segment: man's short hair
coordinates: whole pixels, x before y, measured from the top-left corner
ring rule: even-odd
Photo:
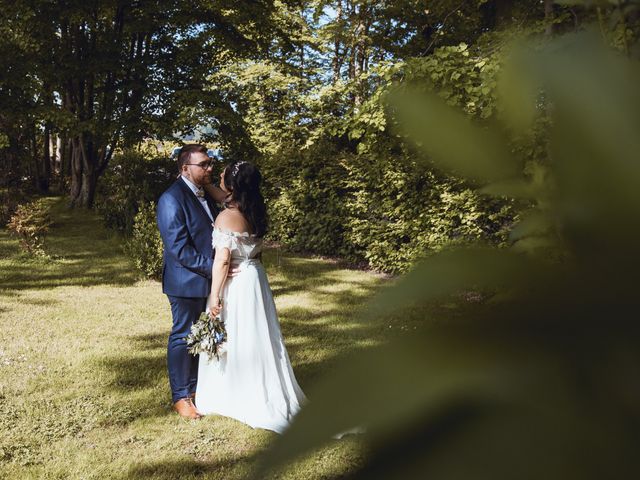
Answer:
[[[207,156],[207,148],[200,144],[189,144],[182,147],[179,152],[177,161],[179,170],[182,170],[183,165],[189,163],[190,159],[192,153],[203,153]]]

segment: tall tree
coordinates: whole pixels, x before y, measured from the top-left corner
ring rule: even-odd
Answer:
[[[202,0],[155,0],[148,2],[132,2],[121,0],[58,1],[38,0],[29,2],[3,2],[3,15],[11,24],[12,37],[21,39],[25,59],[11,62],[33,81],[33,90],[27,91],[8,78],[0,80],[1,89],[9,91],[23,113],[30,102],[41,109],[29,125],[31,134],[25,140],[10,130],[11,121],[0,120],[9,133],[7,142],[19,145],[31,144],[31,149],[39,159],[34,174],[45,184],[48,179],[50,163],[49,139],[54,128],[66,141],[71,181],[70,201],[72,205],[92,207],[97,183],[117,148],[129,146],[155,135],[165,136],[194,127],[195,120],[184,113],[206,100],[204,84],[212,66],[220,62],[209,60],[225,51],[244,52],[248,55],[266,54],[268,45],[278,28],[271,23],[274,6],[272,1],[213,2]],[[10,48],[12,42],[4,42],[3,47]]]

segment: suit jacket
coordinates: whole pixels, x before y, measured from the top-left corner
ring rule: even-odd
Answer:
[[[213,256],[212,245],[213,223],[198,199],[182,179],[178,178],[176,182],[163,193],[158,202],[157,215],[157,222],[164,246],[162,284],[164,293],[171,296],[184,297],[205,297],[209,296]],[[218,210],[211,198],[205,194],[205,198],[215,221]]]

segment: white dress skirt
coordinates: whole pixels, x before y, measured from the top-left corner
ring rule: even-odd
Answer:
[[[215,228],[213,234],[213,247],[217,250],[228,248],[231,253],[231,265],[240,267],[241,271],[235,276],[227,279],[222,292],[223,304],[221,315],[227,331],[225,350],[220,359],[210,358],[205,354],[200,354],[195,404],[201,414],[218,414],[236,419],[254,428],[260,428],[282,433],[307,399],[296,380],[281,332],[273,297],[263,265],[256,257],[262,250],[262,239],[246,233],[228,232]]]

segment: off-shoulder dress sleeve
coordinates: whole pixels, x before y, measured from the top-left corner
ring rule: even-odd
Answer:
[[[222,231],[216,228],[214,228],[212,236],[212,245],[213,249],[219,251],[225,247],[231,251],[235,246],[236,239],[232,234]]]

